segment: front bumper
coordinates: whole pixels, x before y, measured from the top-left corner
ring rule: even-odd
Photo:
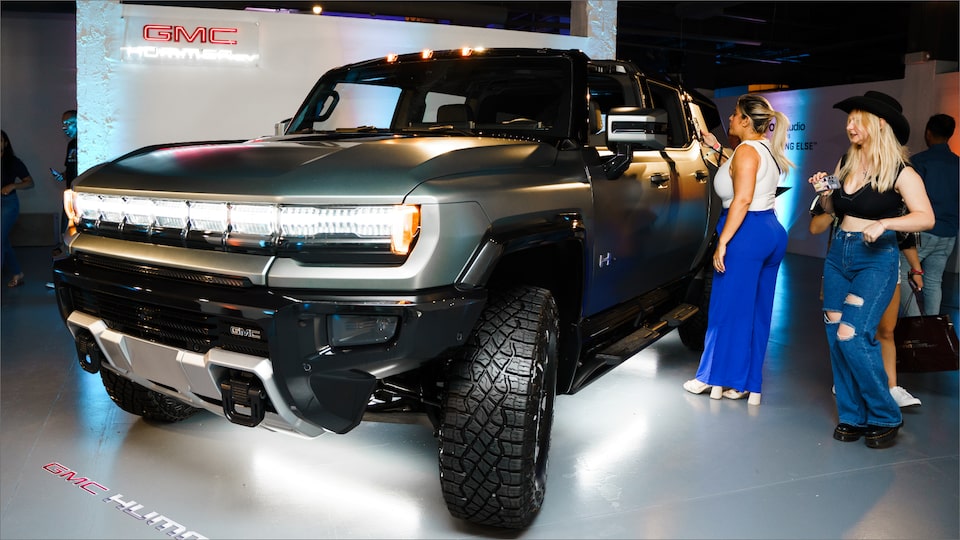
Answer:
[[[257,376],[266,395],[266,412],[261,427],[313,437],[327,431],[344,433],[358,425],[378,379],[414,370],[431,361],[443,358],[466,341],[487,298],[484,291],[461,292],[451,287],[404,295],[294,289],[282,290],[225,281],[210,285],[199,279],[180,279],[148,272],[134,272],[71,257],[55,262],[54,277],[60,311],[74,337],[90,334],[100,350],[106,367],[144,386],[225,416],[220,383],[239,374]],[[331,347],[327,324],[332,315],[395,317],[399,324],[392,338],[382,343],[353,347]]]

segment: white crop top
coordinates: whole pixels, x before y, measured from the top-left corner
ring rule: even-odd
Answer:
[[[753,199],[749,207],[748,211],[760,211],[773,209],[775,204],[776,191],[781,175],[780,170],[767,146],[767,139],[744,141],[737,149],[744,144],[752,145],[760,156],[760,163],[757,175],[757,181],[754,191]],[[729,171],[733,156],[719,167],[714,180],[714,190],[721,200],[723,208],[729,208],[734,195],[732,178]]]

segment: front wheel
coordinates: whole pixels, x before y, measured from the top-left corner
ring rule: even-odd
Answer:
[[[556,384],[558,353],[558,319],[556,303],[548,290],[532,287],[517,287],[503,292],[493,292],[473,334],[458,356],[450,363],[446,377],[439,434],[441,486],[446,504],[452,515],[474,523],[516,529],[527,528],[539,511],[544,498]]]

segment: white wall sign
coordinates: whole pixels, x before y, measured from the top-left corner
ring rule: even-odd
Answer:
[[[588,38],[583,37],[435,24],[297,14],[130,4],[112,0],[78,0],[76,29],[77,107],[79,113],[80,171],[143,146],[188,141],[246,139],[272,134],[276,123],[293,115],[319,77],[333,67],[394,53],[474,47],[549,47],[564,49],[582,49]],[[231,58],[257,54],[256,62],[240,63],[195,52],[184,53],[184,49],[210,49],[232,51]],[[132,54],[126,47],[168,47],[174,51],[163,57],[159,51]],[[59,126],[59,109],[53,124]]]
[[[259,59],[259,25],[251,22],[225,21],[216,22],[191,20],[187,18],[176,20],[156,18],[132,17],[125,19],[124,41],[121,50],[121,57],[124,62],[173,64],[180,65],[218,65],[257,66]]]

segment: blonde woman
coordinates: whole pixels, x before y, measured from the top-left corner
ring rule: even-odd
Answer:
[[[888,380],[884,369],[880,343],[876,337],[878,324],[894,293],[898,277],[899,253],[896,232],[915,232],[932,228],[934,216],[920,176],[909,166],[905,144],[909,137],[909,125],[898,102],[892,96],[869,90],[865,95],[847,98],[833,106],[847,113],[846,132],[851,145],[834,173],[840,180],[840,188],[820,191],[821,204],[826,212],[841,217],[840,225],[834,233],[824,268],[824,315],[833,372],[839,422],[832,435],[837,441],[852,442],[864,437],[867,447],[882,448],[893,444],[902,424],[900,408],[888,389]],[[825,172],[818,172],[808,179],[815,187],[822,187]],[[902,214],[901,207],[905,204],[908,213]]]
[[[731,157],[718,168],[713,187],[722,202],[723,209],[717,226],[718,238],[713,260],[714,272],[704,350],[695,378],[685,382],[683,386],[688,392],[699,394],[710,388],[712,398],[740,399],[749,396],[748,404],[760,405],[763,363],[770,331],[777,274],[787,246],[787,233],[773,212],[778,181],[793,165],[784,154],[788,121],[784,114],[774,110],[763,96],[747,94],[739,97],[734,111],[728,119],[731,139],[739,141]],[[704,142],[715,148],[720,147],[714,136],[704,132]],[[765,139],[772,122],[774,126],[771,140]]]

